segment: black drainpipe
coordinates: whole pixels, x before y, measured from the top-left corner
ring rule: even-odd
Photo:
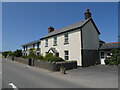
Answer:
[[[83,36],[82,29],[80,29],[81,31],[81,50],[82,62],[82,67],[84,67],[84,66],[83,63],[84,65],[83,60]]]

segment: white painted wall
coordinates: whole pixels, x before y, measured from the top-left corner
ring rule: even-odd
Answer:
[[[99,36],[96,30],[91,21],[89,21],[82,29],[83,43],[83,49],[87,49],[98,50],[99,46]]]
[[[69,60],[77,60],[77,63],[80,67],[81,65],[81,38],[80,33],[81,35],[80,30],[79,28],[79,30],[75,30],[70,32],[68,32],[69,38],[69,44],[64,45],[64,34],[58,35],[57,36],[57,46],[53,46],[53,39],[54,41],[53,37],[48,38],[48,47],[45,47],[45,39],[41,40],[41,54],[45,55],[46,53],[51,47],[56,48],[56,49],[59,53],[59,56],[63,58],[64,60],[64,52],[65,50],[69,50]]]

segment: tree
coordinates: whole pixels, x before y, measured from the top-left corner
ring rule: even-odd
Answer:
[[[10,57],[12,54],[12,52],[10,51],[4,51],[6,52],[2,52],[2,54],[5,58],[9,55]]]
[[[29,52],[29,57],[35,58],[36,54],[35,56],[35,50],[36,49],[32,48],[29,50],[30,54]]]
[[[18,50],[14,51],[13,55],[17,57],[21,57],[22,55],[22,50],[20,50],[16,49]]]

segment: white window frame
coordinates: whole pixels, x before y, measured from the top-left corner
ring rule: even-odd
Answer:
[[[67,60],[69,60],[69,52],[70,51],[66,50],[64,52],[64,59]],[[67,55],[66,53],[67,51]],[[66,58],[67,56],[67,59]]]
[[[48,47],[48,39],[45,39],[45,47]]]
[[[53,46],[57,46],[57,37],[54,37],[53,44]]]
[[[69,37],[68,33],[65,33],[64,36],[64,44],[68,44],[69,42]]]

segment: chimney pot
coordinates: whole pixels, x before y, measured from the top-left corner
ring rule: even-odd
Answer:
[[[54,28],[50,26],[48,29],[48,33],[49,33],[55,30],[54,29]]]
[[[91,17],[91,13],[89,11],[91,10],[87,9],[86,10],[85,14],[84,12],[85,18],[86,19],[87,19]]]

